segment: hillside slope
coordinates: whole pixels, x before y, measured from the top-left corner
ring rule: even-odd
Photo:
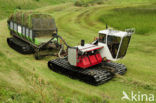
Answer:
[[[27,10],[34,9],[47,6],[50,5],[54,5],[62,3],[71,2],[75,1],[73,0],[0,0],[0,19],[2,19],[8,16],[12,13],[17,9]]]
[[[47,64],[48,61],[57,57],[48,57],[43,60],[37,61],[34,59],[33,55],[23,55],[18,53],[12,49],[8,47],[6,42],[6,38],[9,37],[9,32],[7,28],[6,19],[0,21],[0,84],[0,102],[17,103],[39,103],[37,102],[46,103],[52,103],[50,102],[59,103],[120,103],[131,102],[129,101],[121,101],[121,97],[123,96],[122,92],[125,91],[130,94],[133,90],[136,94],[139,91],[144,94],[156,94],[156,79],[155,81],[156,73],[156,63],[155,65],[156,57],[156,46],[155,48],[156,40],[156,28],[152,26],[152,30],[148,27],[152,22],[156,22],[155,15],[155,10],[156,4],[152,2],[147,2],[147,0],[137,0],[134,4],[134,1],[129,3],[132,5],[129,5],[126,1],[120,4],[121,0],[116,0],[116,3],[109,1],[102,5],[98,5],[87,7],[76,7],[71,3],[61,4],[53,6],[48,6],[37,9],[37,11],[51,13],[55,18],[58,27],[59,33],[67,42],[69,44],[73,46],[78,44],[82,38],[87,42],[91,42],[98,34],[96,33],[100,30],[105,29],[105,24],[106,22],[109,26],[123,30],[128,27],[132,27],[137,28],[137,32],[133,35],[127,55],[124,59],[119,61],[124,64],[128,67],[128,72],[123,76],[118,76],[112,80],[102,85],[98,86],[94,86],[84,83],[80,81],[71,79],[65,76],[55,73],[48,69]],[[140,16],[144,16],[141,11],[148,11],[149,15],[145,15],[145,18],[140,19]],[[147,29],[146,32],[139,32],[138,30],[143,31],[141,30]],[[143,26],[139,26],[141,22]],[[130,10],[130,13],[126,13]],[[132,16],[135,19],[131,19]],[[131,25],[134,23],[136,25]]]

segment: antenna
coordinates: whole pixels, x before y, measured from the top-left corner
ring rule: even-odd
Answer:
[[[108,25],[106,23],[106,29],[108,29]]]

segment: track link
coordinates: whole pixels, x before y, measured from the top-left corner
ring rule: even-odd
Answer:
[[[28,44],[23,41],[20,40],[14,37],[10,37],[12,38],[7,38],[7,42],[9,46],[20,53],[25,54],[32,54],[34,52],[32,47]]]
[[[102,65],[104,67],[108,67],[106,66],[111,67],[112,70],[113,68],[113,73],[115,74],[124,75],[127,71],[127,67],[124,65],[119,63],[109,62],[103,62]]]
[[[54,71],[59,73],[64,74],[72,78],[78,79],[82,81],[86,82],[93,85],[99,85],[104,83],[113,78],[114,74],[110,72],[106,69],[101,68],[101,66],[99,65],[86,69],[82,69],[77,67],[71,66],[66,59],[62,59],[58,58],[59,59],[52,60],[48,62],[48,65],[50,69]]]

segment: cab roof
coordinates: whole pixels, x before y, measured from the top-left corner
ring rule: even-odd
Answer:
[[[99,34],[104,34],[113,36],[122,37],[123,37],[133,34],[125,31],[121,31],[109,29],[105,29],[107,30],[103,30],[99,31]]]

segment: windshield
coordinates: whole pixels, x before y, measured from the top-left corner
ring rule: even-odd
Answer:
[[[121,58],[125,56],[127,51],[130,40],[131,36],[126,36],[128,37],[124,37],[122,42],[118,56],[118,58]]]
[[[120,37],[111,36],[109,35],[107,40],[107,44],[111,53],[113,58],[117,58],[116,57],[120,43],[121,39]]]

